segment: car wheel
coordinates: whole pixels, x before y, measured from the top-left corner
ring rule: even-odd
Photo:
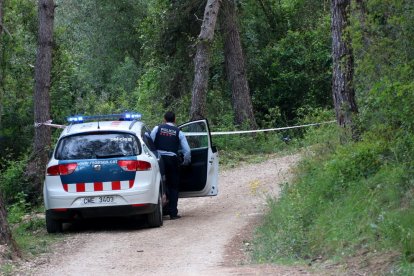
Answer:
[[[163,217],[162,202],[161,193],[159,193],[158,200],[158,202],[156,208],[153,213],[148,214],[148,225],[151,227],[159,227],[163,225]]]
[[[46,219],[46,228],[48,233],[61,233],[63,230],[62,226],[62,222],[52,218],[52,214],[51,214],[50,210],[46,210],[46,215],[45,213]]]

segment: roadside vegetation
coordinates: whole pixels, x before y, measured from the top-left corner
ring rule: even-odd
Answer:
[[[348,258],[361,255],[360,264],[364,262],[364,255],[377,253],[386,259],[389,266],[376,268],[378,273],[395,273],[399,275],[408,275],[414,272],[413,258],[414,254],[414,182],[413,161],[414,136],[401,136],[402,133],[393,133],[384,138],[383,133],[368,132],[363,135],[360,142],[341,145],[337,138],[338,128],[326,128],[313,131],[312,135],[323,136],[318,134],[322,131],[327,139],[307,149],[304,158],[296,172],[295,181],[285,185],[280,199],[269,199],[270,211],[263,224],[256,233],[254,257],[257,262],[275,262],[320,260]],[[327,131],[330,137],[326,137]]]
[[[263,224],[256,233],[254,255],[256,262],[306,261],[311,264],[318,261],[335,260],[345,265],[356,256],[358,265],[368,273],[381,274],[414,275],[414,118],[412,112],[414,108],[413,58],[414,51],[404,43],[412,40],[413,29],[410,22],[413,15],[405,9],[414,4],[406,1],[390,1],[386,4],[380,1],[368,1],[366,5],[367,13],[363,23],[355,18],[349,33],[353,38],[356,57],[356,86],[359,106],[358,125],[360,139],[356,141],[344,141],[342,130],[335,127],[311,130],[306,136],[319,139],[318,143],[309,148],[296,172],[296,178],[290,183],[285,185],[280,199],[269,199],[270,210]],[[369,265],[375,258],[384,260],[383,265]]]

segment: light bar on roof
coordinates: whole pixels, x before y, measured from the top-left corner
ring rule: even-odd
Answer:
[[[117,114],[98,115],[84,116],[79,115],[67,117],[67,121],[70,123],[82,123],[85,121],[100,121],[109,120],[130,121],[139,120],[143,117],[140,113],[134,112],[123,112],[125,113]]]
[[[75,116],[72,116],[67,118],[68,122],[73,123],[82,123],[84,119],[84,117],[82,116],[78,116],[79,115]]]

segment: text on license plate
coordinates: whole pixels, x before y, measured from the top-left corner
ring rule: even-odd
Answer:
[[[85,205],[102,204],[108,204],[115,203],[115,197],[113,196],[96,196],[92,197],[85,197],[82,199],[82,203]]]

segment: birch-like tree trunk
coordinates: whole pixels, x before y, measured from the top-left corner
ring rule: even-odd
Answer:
[[[350,130],[353,139],[358,139],[358,134],[354,122],[353,123],[354,117],[358,112],[358,110],[355,98],[355,90],[353,85],[354,67],[354,59],[350,36],[346,32],[350,22],[349,17],[351,0],[332,0],[331,5],[332,54],[333,60],[333,74],[332,91],[337,120],[338,124],[347,130]]]
[[[196,54],[194,60],[194,78],[192,90],[192,101],[190,115],[191,120],[195,120],[204,118],[206,114],[206,101],[208,85],[210,58],[210,49],[213,41],[215,28],[219,9],[220,7],[221,0],[208,0],[205,8],[203,21],[197,43],[196,50]]]
[[[252,129],[257,128],[248,82],[241,42],[237,20],[237,14],[234,0],[223,0],[220,17],[221,27],[224,39],[224,50],[226,73],[232,92],[232,103],[235,115],[235,121],[236,125],[240,125],[247,124]]]
[[[36,123],[42,123],[50,120],[50,98],[49,94],[51,82],[53,31],[54,15],[55,5],[53,0],[38,0],[38,20],[39,24],[38,41],[38,45],[35,69],[34,113],[34,119]],[[28,178],[33,185],[34,192],[38,192],[41,196],[43,177],[44,179],[45,169],[48,159],[48,151],[50,147],[51,139],[51,131],[49,127],[41,125],[35,128],[35,132],[32,157],[28,165],[27,174]]]

